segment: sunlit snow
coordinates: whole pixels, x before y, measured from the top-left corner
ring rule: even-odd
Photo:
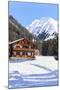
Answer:
[[[49,86],[53,86],[54,84],[54,86],[58,85],[58,61],[55,60],[53,56],[49,57],[51,56],[36,56],[36,59],[34,60],[12,60],[10,61],[9,59],[9,88],[23,88],[34,87]]]

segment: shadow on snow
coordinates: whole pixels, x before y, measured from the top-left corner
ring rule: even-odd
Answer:
[[[9,59],[9,63],[20,63],[28,61],[32,61],[34,59],[30,60],[32,59],[14,59],[16,60],[12,59],[14,60]]]
[[[54,86],[58,85],[58,74],[57,76],[58,72],[56,69],[55,71],[49,72],[51,73],[43,74],[37,74],[23,75],[18,72],[19,71],[14,71],[10,73],[9,74],[9,88],[12,88],[10,89],[15,88],[24,88],[27,87],[25,88],[31,87],[35,87],[39,86],[37,87],[42,86],[51,86],[56,85]],[[45,78],[45,76],[46,76],[46,77]],[[49,77],[50,76],[52,77]],[[33,77],[34,77],[34,78],[33,79]],[[38,81],[35,81],[36,80]],[[47,80],[47,81],[46,82],[46,80]]]

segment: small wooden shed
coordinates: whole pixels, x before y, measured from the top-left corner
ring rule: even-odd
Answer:
[[[31,41],[25,38],[20,38],[22,39],[19,39],[9,43],[9,57],[15,58],[19,58],[30,59],[34,59],[35,57],[35,53],[36,45]]]

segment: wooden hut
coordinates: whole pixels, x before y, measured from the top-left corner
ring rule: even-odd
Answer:
[[[35,53],[36,45],[31,41],[25,38],[21,38],[23,39],[19,39],[9,43],[9,57],[19,59],[17,58],[21,59],[19,58],[28,59],[34,59],[35,57]]]

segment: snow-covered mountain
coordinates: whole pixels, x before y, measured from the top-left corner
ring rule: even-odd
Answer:
[[[35,19],[31,24],[26,27],[28,30],[36,36],[40,38],[42,40],[46,40],[54,38],[56,32],[57,34],[58,32],[58,22],[52,18],[50,17],[43,17],[39,19]]]

